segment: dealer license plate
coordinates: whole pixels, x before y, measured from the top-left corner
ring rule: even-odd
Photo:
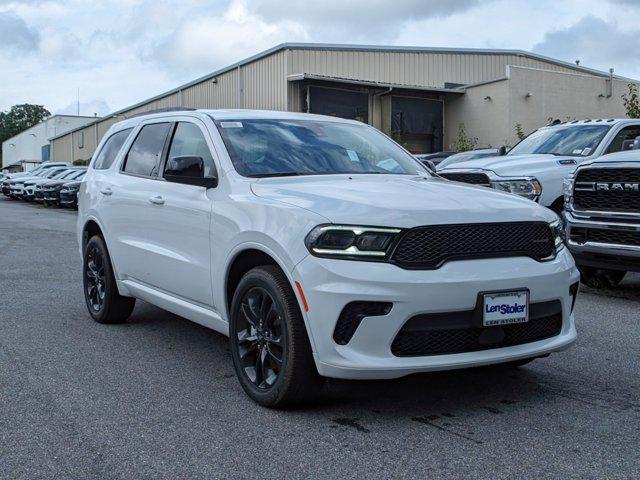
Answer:
[[[529,292],[526,290],[518,291],[494,293],[488,293],[484,294],[483,309],[483,324],[485,327],[521,323],[527,322],[529,318]]]

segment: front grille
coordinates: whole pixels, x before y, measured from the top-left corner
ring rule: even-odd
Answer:
[[[545,310],[554,310],[555,313],[533,318],[525,323],[491,327],[473,326],[456,326],[456,328],[446,328],[446,323],[437,320],[431,321],[420,317],[430,317],[426,315],[415,316],[405,324],[396,336],[390,349],[394,355],[401,357],[454,354],[520,345],[554,337],[560,334],[562,326],[562,318],[560,302],[546,302]],[[532,316],[536,305],[532,303],[530,311]]]
[[[634,190],[602,190],[598,189],[592,190],[581,190],[574,187],[573,200],[574,208],[578,210],[624,212],[640,213],[640,191]],[[575,180],[575,185],[579,188],[581,183],[592,184],[596,183],[613,184],[640,184],[640,169],[626,168],[592,168],[580,170],[577,174]]]
[[[390,259],[394,263],[404,268],[415,269],[431,269],[438,268],[447,261],[457,259],[490,258],[518,256],[527,256],[537,260],[541,260],[553,256],[555,252],[555,244],[551,228],[545,222],[511,222],[509,223],[461,224],[418,227],[407,231],[400,240]]]
[[[452,173],[438,173],[438,175],[446,179],[459,182],[485,186],[490,186],[490,182],[489,178],[486,174],[482,173],[450,172]]]
[[[570,239],[576,243],[595,242],[609,244],[640,246],[640,232],[634,231],[628,231],[605,229],[594,229],[579,227],[573,227],[570,231]]]

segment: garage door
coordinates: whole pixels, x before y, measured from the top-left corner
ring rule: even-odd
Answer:
[[[394,138],[399,139],[412,153],[429,153],[442,151],[443,143],[443,101],[419,98],[392,96],[392,107],[391,130]]]
[[[310,113],[333,116],[350,119],[357,119],[366,123],[368,122],[368,94],[366,93],[344,90],[310,86],[309,96],[310,104]]]

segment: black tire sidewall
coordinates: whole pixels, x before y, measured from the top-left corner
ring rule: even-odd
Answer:
[[[114,301],[114,289],[116,286],[112,268],[108,252],[106,246],[102,237],[96,235],[90,239],[84,249],[83,260],[83,291],[86,305],[89,313],[94,320],[100,323],[106,323],[111,305]],[[87,274],[86,276],[87,267],[88,253],[93,248],[97,248],[100,252],[103,258],[105,274],[105,295],[104,302],[101,309],[97,312],[92,308],[87,295]]]
[[[291,327],[292,319],[289,314],[290,308],[287,308],[287,300],[282,294],[274,277],[267,271],[258,267],[247,273],[241,280],[233,296],[229,327],[230,348],[235,371],[242,387],[249,396],[261,405],[270,406],[278,403],[286,386],[292,366],[291,343],[292,336]],[[253,287],[260,287],[266,290],[279,305],[284,323],[285,344],[283,352],[283,367],[274,385],[267,389],[258,389],[246,375],[240,365],[238,347],[236,340],[236,329],[241,301],[244,295]]]

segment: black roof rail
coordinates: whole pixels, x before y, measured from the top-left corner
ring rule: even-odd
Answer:
[[[591,119],[586,119],[585,118],[584,123],[588,123],[592,121]]]
[[[158,113],[174,112],[181,111],[193,111],[197,110],[196,108],[180,107],[167,107],[163,108],[151,110],[134,114],[125,118],[135,118],[141,116]]]

